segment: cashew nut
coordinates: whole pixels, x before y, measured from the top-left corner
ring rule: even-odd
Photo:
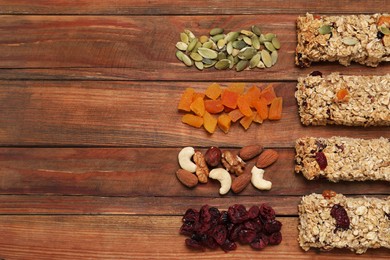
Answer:
[[[255,187],[260,190],[270,190],[272,186],[272,182],[268,181],[263,179],[264,170],[262,169],[260,169],[255,166],[254,165],[251,171],[252,174],[251,181],[254,187]]]
[[[181,167],[181,168],[190,172],[193,173],[196,171],[196,165],[195,163],[191,161],[192,156],[194,155],[195,151],[193,147],[185,147],[179,152],[178,156],[178,160]]]
[[[222,168],[216,168],[212,170],[211,170],[209,174],[209,178],[217,180],[221,183],[221,188],[220,186],[219,192],[222,196],[223,195],[229,192],[230,189],[232,184],[232,180],[230,175],[229,172]]]

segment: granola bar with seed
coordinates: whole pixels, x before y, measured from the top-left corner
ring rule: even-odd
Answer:
[[[368,140],[356,138],[336,137],[326,138],[305,137],[296,140],[295,147],[296,152],[295,159],[296,164],[295,169],[295,173],[302,173],[305,178],[309,180],[320,178],[325,178],[332,182],[345,181],[358,181],[377,180],[390,181],[390,140],[386,138],[370,139]]]
[[[330,250],[334,248],[347,248],[359,254],[365,253],[368,248],[378,248],[382,247],[390,249],[390,196],[384,199],[363,197],[353,198],[338,194],[333,197],[325,198],[320,194],[311,194],[303,197],[298,207],[299,217],[299,222],[298,226],[299,234],[298,240],[301,247],[306,251],[311,248],[318,248],[322,250]],[[337,224],[336,220],[331,214],[333,205],[339,205],[344,208],[349,220],[349,227],[345,229],[337,228]]]
[[[306,16],[297,18],[297,31],[298,41],[295,61],[298,66],[303,67],[309,67],[311,62],[328,61],[332,62],[337,61],[344,66],[348,66],[353,61],[368,66],[376,67],[381,61],[390,61],[390,36],[381,32],[390,28],[389,14],[357,15],[335,16],[315,16],[311,14],[306,14]]]
[[[379,76],[348,76],[335,73],[322,77],[318,71],[319,76],[313,76],[299,77],[295,96],[297,100],[299,113],[302,124],[307,125],[323,125],[330,124],[354,126],[390,126],[390,74]]]

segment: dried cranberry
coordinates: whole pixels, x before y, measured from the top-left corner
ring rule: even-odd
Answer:
[[[268,237],[264,235],[261,235],[258,237],[250,244],[252,248],[258,249],[262,249],[266,247],[268,245],[269,241]]]
[[[180,234],[186,235],[189,236],[198,229],[197,228],[196,222],[187,222],[183,224],[180,229]]]
[[[258,225],[255,221],[251,220],[250,221],[246,221],[243,223],[243,227],[246,229],[251,230],[258,230],[259,228],[258,229]]]
[[[206,240],[205,238],[202,242],[202,246],[203,245],[211,249],[215,249],[218,248],[219,245],[217,243],[214,239],[214,238],[210,236],[206,236]]]
[[[324,170],[327,166],[327,160],[325,154],[322,152],[317,152],[315,158],[321,170]]]
[[[264,203],[260,206],[259,213],[263,221],[266,222],[266,221],[275,219],[275,212],[272,207],[265,203]]]
[[[343,152],[344,150],[344,145],[342,144],[340,145],[336,144],[335,146],[340,150]]]
[[[232,241],[238,241],[239,232],[242,230],[243,226],[241,225],[235,225],[232,229],[230,233],[229,234],[229,239]]]
[[[212,215],[211,217],[211,215],[209,211],[209,205],[205,205],[203,206],[202,206],[199,212],[199,221],[202,223],[210,223]]]
[[[219,245],[222,245],[226,239],[227,237],[227,230],[226,226],[222,225],[219,225],[215,227],[212,232],[212,236]]]
[[[190,209],[187,210],[184,215],[182,221],[185,222],[198,222],[199,220],[199,212],[196,210],[190,208]]]
[[[217,208],[213,207],[210,207],[212,208],[209,208],[209,212],[211,217],[210,222],[212,227],[216,226],[217,225],[218,225],[220,218],[220,212]]]
[[[265,231],[269,234],[276,233],[274,232],[279,232],[281,230],[282,224],[280,221],[276,220],[270,220],[272,221],[268,221],[265,225]]]
[[[256,219],[254,218],[258,217],[259,213],[259,207],[254,205],[254,206],[251,207],[248,211],[248,217],[251,219]]]
[[[280,244],[282,240],[282,236],[281,232],[276,232],[272,234],[269,238],[269,244],[272,245],[276,245]]]
[[[224,244],[221,245],[221,247],[225,252],[235,250],[237,247],[236,243],[233,242],[227,239],[226,239],[224,243]]]
[[[241,223],[245,221],[249,218],[245,206],[244,206],[240,204],[236,204],[228,208],[228,214],[229,218],[232,223]]]
[[[185,241],[186,246],[191,247],[189,248],[200,250],[204,250],[204,248],[200,242],[193,239],[187,238]]]
[[[337,231],[337,229],[343,229],[345,230],[349,228],[350,222],[348,215],[344,207],[339,204],[335,204],[332,208],[331,211],[331,215],[336,221],[336,227],[335,231]]]
[[[220,215],[219,222],[217,223],[222,224],[227,224],[229,221],[227,211],[222,211]]]
[[[377,37],[378,39],[382,39],[384,36],[384,34],[380,31],[377,32]]]
[[[239,233],[239,242],[243,244],[249,244],[253,241],[255,240],[256,236],[256,232],[252,230],[250,230],[242,229]]]
[[[319,71],[314,71],[310,73],[310,76],[318,76],[322,77],[322,73]]]

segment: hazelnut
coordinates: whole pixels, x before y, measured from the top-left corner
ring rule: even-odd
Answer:
[[[217,147],[210,147],[206,152],[204,157],[206,162],[210,167],[214,167],[218,166],[221,160],[221,156],[222,154],[221,150]]]

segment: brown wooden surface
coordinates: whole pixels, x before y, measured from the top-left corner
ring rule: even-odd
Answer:
[[[317,69],[326,74],[337,70],[343,74],[382,75],[390,72],[390,63],[382,64],[377,68],[368,68],[355,64],[347,68],[335,63],[318,64],[303,70],[296,67],[293,60],[296,43],[295,18],[308,12],[339,14],[384,12],[389,4],[387,0],[363,1],[281,1],[277,0],[255,1],[136,1],[114,0],[102,1],[0,0],[0,235],[0,259],[216,259],[256,259],[389,259],[389,249],[370,250],[359,257],[347,250],[335,250],[330,252],[302,251],[297,242],[297,206],[302,195],[330,189],[352,196],[371,196],[383,198],[390,195],[389,184],[384,182],[330,183],[324,180],[309,181],[294,173],[294,139],[304,136],[331,136],[336,135],[367,138],[390,137],[387,127],[305,127],[300,124],[294,93],[297,78]],[[254,125],[246,132],[236,123],[227,135],[219,131],[213,135],[182,124],[176,106],[182,92],[188,86],[202,92],[214,80],[224,86],[238,81],[263,87],[272,81],[278,95],[285,99],[282,121]],[[198,208],[207,203],[223,210],[236,203],[250,206],[264,202],[271,203],[283,224],[281,245],[258,252],[241,244],[236,251],[225,254],[222,250],[200,252],[191,251],[183,245],[185,237],[178,234],[182,215],[188,207]],[[184,66],[174,57],[175,45],[181,31],[188,27],[197,35],[206,34],[211,27],[222,27],[229,31],[248,27],[257,23],[264,31],[277,33],[282,43],[278,64],[271,69],[240,72],[207,70],[202,72]],[[212,145],[234,150],[255,142],[277,149],[281,155],[278,162],[266,170],[265,177],[274,183],[271,191],[258,191],[250,186],[239,195],[230,193],[223,197],[218,195],[218,183],[211,181],[194,189],[187,189],[177,181],[174,172],[178,169],[177,154],[183,146],[193,146],[203,151]]]

